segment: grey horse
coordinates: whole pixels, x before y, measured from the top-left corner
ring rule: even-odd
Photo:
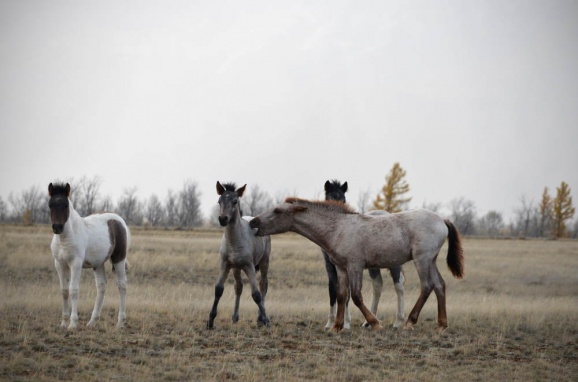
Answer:
[[[330,302],[330,308],[325,329],[329,329],[334,325],[336,314],[336,304],[338,284],[337,271],[335,266],[331,262],[328,254],[322,250],[322,252],[325,262],[325,266],[328,277],[328,287]],[[404,325],[404,284],[405,280],[402,268],[401,266],[396,266],[389,269],[392,280],[396,291],[397,299],[397,308],[396,319],[393,325],[394,330]],[[325,195],[325,200],[332,200],[346,203],[346,199],[345,194],[348,189],[348,182],[341,183],[339,180],[327,180],[324,185]],[[383,287],[383,281],[380,268],[369,268],[368,272],[372,282],[373,292],[373,297],[371,307],[371,312],[377,316],[378,305]],[[347,299],[344,327],[346,329],[350,329],[351,316],[350,315],[348,300]],[[366,213],[366,215],[373,216],[379,216],[388,215],[389,213],[383,210],[374,210]],[[369,326],[368,322],[364,322],[363,327]]]
[[[374,330],[382,329],[381,324],[364,303],[361,291],[363,268],[389,268],[413,261],[420,279],[421,289],[420,295],[408,317],[404,328],[409,329],[415,324],[424,305],[433,290],[436,295],[438,304],[438,333],[448,328],[445,293],[445,283],[436,265],[436,260],[443,243],[448,239],[447,265],[455,278],[462,278],[464,274],[464,257],[459,233],[451,221],[445,220],[433,212],[421,209],[376,217],[371,217],[356,213],[347,204],[331,201],[312,201],[296,198],[287,198],[284,202],[252,219],[250,223],[251,227],[257,229],[257,235],[270,235],[291,231],[306,237],[327,252],[331,261],[337,268],[339,283],[337,301],[338,305],[336,319],[331,331],[338,332],[343,329],[346,298],[350,287],[352,300]]]
[[[234,313],[232,319],[234,323],[238,322],[239,316],[239,303],[243,288],[241,276],[241,271],[245,272],[251,285],[252,297],[259,309],[257,324],[269,327],[270,321],[266,314],[265,307],[265,302],[268,286],[268,281],[267,277],[271,245],[269,236],[257,237],[249,225],[248,221],[241,217],[240,204],[239,198],[243,195],[246,185],[236,189],[235,184],[231,183],[222,184],[218,181],[216,186],[218,195],[220,195],[219,202],[220,207],[219,222],[225,229],[222,239],[220,250],[221,261],[219,274],[215,288],[215,296],[214,301],[207,324],[207,328],[212,329],[217,315],[217,307],[224,290],[224,284],[231,269],[235,280],[235,291],[236,295]],[[259,285],[257,287],[256,275],[257,270],[261,275]]]

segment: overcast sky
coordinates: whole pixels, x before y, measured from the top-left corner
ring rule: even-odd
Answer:
[[[37,184],[43,191],[50,181],[101,177],[101,193],[117,200],[125,189],[135,187],[141,201],[154,193],[163,200],[169,189],[180,190],[187,179],[197,182],[202,193],[203,210],[206,215],[217,202],[216,180],[256,185],[272,194],[295,190],[301,198],[320,198],[325,180],[333,178],[350,182],[349,202],[355,207],[360,191],[378,192],[395,161],[406,170],[414,208],[426,202],[447,204],[458,196],[474,201],[480,216],[493,209],[509,217],[523,195],[538,202],[545,185],[553,195],[562,180],[568,183],[578,204],[578,1],[321,1],[51,1],[1,0],[0,5],[0,195],[4,200]]]

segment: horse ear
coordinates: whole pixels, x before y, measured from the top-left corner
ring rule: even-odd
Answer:
[[[291,208],[292,211],[297,212],[303,212],[307,210],[308,208],[307,206],[301,205],[293,205]]]
[[[328,179],[325,183],[324,188],[325,192],[330,192],[332,190],[332,186],[330,181]]]
[[[238,197],[242,197],[244,192],[246,188],[246,183],[245,185],[236,190],[236,193]]]
[[[65,187],[66,195],[68,198],[70,195],[71,188],[69,183],[67,183]]]
[[[53,185],[51,182],[48,187],[49,195],[50,196],[52,196],[53,192]]]
[[[222,195],[225,191],[224,187],[221,185],[219,181],[217,181],[216,188],[218,195]]]
[[[348,188],[348,187],[347,180],[346,183],[345,181],[341,187],[342,192],[345,193],[347,192]]]

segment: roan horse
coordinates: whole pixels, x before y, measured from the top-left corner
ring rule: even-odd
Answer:
[[[330,309],[325,329],[331,328],[335,322],[336,314],[336,304],[338,284],[337,271],[335,265],[330,261],[329,256],[326,252],[322,250],[328,277],[328,286],[330,301]],[[396,329],[402,326],[404,322],[404,282],[405,280],[401,266],[395,266],[389,269],[394,285],[397,297],[397,310],[396,319],[393,326]],[[324,186],[326,200],[332,200],[346,203],[345,193],[349,190],[347,182],[342,183],[337,180],[327,180]],[[383,280],[379,268],[369,268],[368,272],[372,281],[373,291],[373,296],[371,308],[371,312],[376,316],[379,302],[383,286]],[[345,316],[344,329],[350,329],[350,324],[351,318],[347,299]],[[375,216],[379,216],[388,215],[388,212],[381,210],[374,210],[366,213],[366,215]],[[370,326],[366,321],[362,326]]]
[[[70,185],[54,184],[50,183],[48,189],[50,198],[49,203],[52,225],[52,229],[54,233],[51,245],[54,262],[59,278],[63,302],[61,327],[66,327],[68,318],[70,317],[69,329],[76,329],[78,321],[77,306],[78,302],[80,277],[82,268],[92,268],[95,276],[97,294],[94,308],[87,326],[94,326],[100,316],[107,282],[104,264],[110,259],[116,274],[119,293],[119,309],[117,327],[123,327],[126,319],[125,307],[126,289],[126,257],[130,241],[130,232],[123,219],[118,215],[111,213],[94,214],[83,218],[74,210],[70,197]]]
[[[356,213],[347,204],[331,201],[312,201],[296,198],[287,198],[285,202],[257,216],[250,222],[250,226],[258,230],[256,235],[271,235],[290,231],[298,233],[312,241],[328,253],[331,261],[336,267],[339,281],[337,299],[338,306],[336,319],[331,331],[338,332],[343,329],[345,306],[349,285],[352,299],[374,330],[382,329],[381,324],[364,304],[361,291],[362,283],[362,273],[364,268],[389,268],[401,265],[408,261],[413,260],[419,276],[421,285],[421,293],[406,322],[405,328],[409,329],[417,322],[419,314],[433,289],[436,295],[438,304],[438,333],[447,328],[447,319],[445,295],[445,283],[436,265],[436,258],[447,237],[449,242],[447,260],[448,267],[456,278],[462,278],[464,274],[464,261],[459,232],[452,223],[427,210],[415,210],[377,217],[371,217]]]
[[[268,281],[267,277],[271,244],[269,236],[261,237],[256,237],[247,220],[241,217],[239,198],[243,195],[246,185],[236,189],[235,184],[231,183],[222,184],[218,181],[216,185],[218,195],[220,195],[219,202],[220,209],[219,220],[220,225],[226,227],[223,236],[220,249],[221,260],[220,271],[216,285],[214,303],[210,313],[207,328],[212,329],[217,315],[217,307],[224,290],[224,284],[231,269],[235,280],[235,291],[236,295],[234,313],[232,319],[234,323],[238,322],[239,316],[239,304],[243,286],[241,275],[241,269],[248,276],[252,291],[252,297],[259,309],[258,324],[269,327],[270,323],[265,310],[265,299],[268,287]],[[256,270],[260,271],[260,276],[259,288],[257,287]]]

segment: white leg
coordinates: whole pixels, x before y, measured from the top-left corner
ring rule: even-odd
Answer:
[[[82,263],[77,261],[72,264],[70,268],[71,273],[70,286],[69,285],[70,294],[71,310],[70,321],[68,329],[76,329],[78,321],[78,304],[79,290],[80,278],[82,267]]]
[[[69,287],[70,271],[67,265],[60,264],[57,260],[53,260],[58,274],[62,298],[62,317],[60,327],[67,327],[70,314],[69,301]]]
[[[330,329],[333,325],[335,321],[336,315],[337,304],[333,304],[335,305],[330,306],[330,308],[328,316],[328,320],[325,326],[325,330],[326,330]]]
[[[404,286],[405,280],[403,270],[400,275],[399,282],[394,284],[397,296],[397,311],[396,320],[394,324],[394,328],[397,329],[403,327],[405,318],[404,317]]]
[[[95,304],[90,320],[86,326],[92,327],[96,325],[96,321],[100,318],[101,311],[105,294],[107,281],[104,266],[103,264],[93,270],[97,292]]]
[[[347,303],[345,307],[345,312],[344,329],[346,330],[350,330],[351,326],[351,318],[350,311],[348,303]]]
[[[119,311],[118,315],[117,328],[120,328],[124,327],[126,320],[125,302],[126,302],[127,279],[126,275],[126,259],[114,265],[117,278],[117,283],[119,291]]]

